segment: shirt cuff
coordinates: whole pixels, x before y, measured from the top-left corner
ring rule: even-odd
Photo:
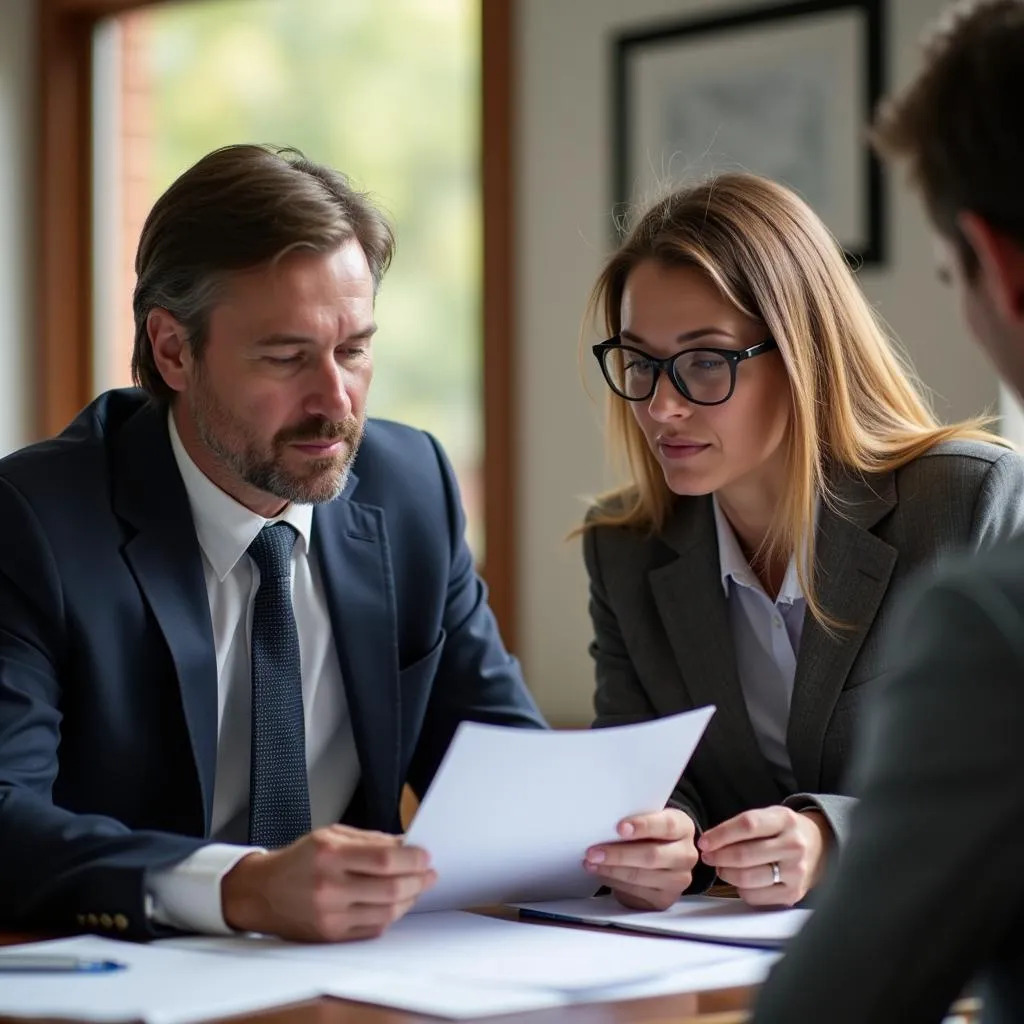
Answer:
[[[147,912],[150,918],[157,923],[184,931],[226,935],[237,934],[225,922],[222,909],[221,882],[224,876],[242,859],[252,853],[263,852],[261,848],[215,843],[203,847],[171,868],[148,871],[146,877]]]

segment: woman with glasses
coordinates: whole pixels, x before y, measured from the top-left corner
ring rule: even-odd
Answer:
[[[631,907],[664,908],[685,888],[701,889],[717,875],[752,905],[793,905],[819,880],[830,849],[844,840],[851,805],[845,773],[862,704],[886,679],[878,643],[905,578],[956,547],[983,547],[1018,530],[1024,520],[1024,461],[976,421],[941,427],[866,301],[833,238],[809,207],[787,189],[752,175],[731,174],[672,194],[648,210],[607,263],[592,298],[612,337],[593,348],[610,391],[609,438],[626,457],[631,484],[597,502],[582,529],[594,632],[597,726],[637,722],[713,703],[718,708],[656,831],[641,836],[624,824],[619,833],[635,842],[598,846],[587,852],[586,867]]]

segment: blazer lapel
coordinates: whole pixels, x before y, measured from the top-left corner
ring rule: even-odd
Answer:
[[[820,786],[821,753],[828,722],[863,642],[883,601],[897,557],[897,550],[869,531],[897,504],[894,474],[888,473],[869,481],[848,477],[837,482],[837,511],[822,503],[816,536],[815,577],[819,600],[828,615],[843,624],[830,633],[807,613],[798,658],[786,740],[794,773],[800,787],[815,790]]]
[[[187,496],[171,449],[164,409],[146,405],[121,430],[116,440],[113,506],[116,514],[138,531],[126,544],[123,553],[169,648],[177,677],[203,804],[204,834],[209,834],[217,756],[218,720],[216,655],[202,560]]]
[[[313,547],[318,556],[361,769],[361,782],[370,822],[380,828],[390,828],[396,821],[400,795],[401,719],[397,625],[393,575],[382,509],[350,500],[349,496],[358,483],[353,474],[342,496],[314,511]]]
[[[676,560],[651,571],[648,578],[686,690],[694,706],[713,704],[717,709],[702,740],[703,750],[719,762],[722,776],[751,807],[777,803],[783,796],[759,747],[740,686],[726,599],[721,580],[720,565],[711,498],[684,500],[661,536],[680,555]]]

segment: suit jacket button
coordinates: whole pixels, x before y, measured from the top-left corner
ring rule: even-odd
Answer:
[[[118,914],[114,915],[113,922],[116,929],[122,931],[127,930],[129,923],[128,918],[123,914]]]
[[[80,926],[84,926],[86,923],[86,915],[81,913],[76,915],[77,922]]]
[[[90,927],[96,927],[99,923],[97,915],[93,913],[89,913],[91,914],[86,915],[86,922]]]
[[[109,929],[113,927],[113,920],[110,914],[104,913],[99,916],[100,925],[104,928]]]

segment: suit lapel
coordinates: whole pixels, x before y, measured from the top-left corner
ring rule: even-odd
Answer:
[[[722,776],[751,807],[779,802],[782,795],[758,744],[740,686],[727,604],[721,581],[720,565],[711,498],[683,500],[661,536],[680,557],[648,574],[653,594],[685,687],[694,707],[712,703],[718,708],[701,743],[705,753],[719,761]]]
[[[350,500],[357,481],[353,475],[343,495],[327,505],[317,507],[314,513],[313,547],[319,558],[336,648],[345,688],[361,770],[363,794],[370,820],[377,828],[390,828],[396,819],[401,787],[400,762],[401,754],[399,668],[394,583],[382,509]]]
[[[819,788],[822,750],[827,725],[850,671],[886,593],[897,556],[896,550],[869,531],[897,504],[894,473],[877,476],[870,484],[865,479],[844,478],[836,483],[837,508],[833,511],[823,501],[816,536],[815,579],[819,600],[827,614],[850,628],[838,627],[831,634],[807,613],[801,640],[787,733],[787,744],[795,777],[801,787],[813,790]]]
[[[124,555],[169,649],[178,680],[182,703],[202,797],[205,834],[209,834],[217,756],[218,720],[216,656],[202,561],[187,495],[171,449],[164,409],[146,405],[122,428],[115,443],[114,511],[137,531],[124,547]]]

